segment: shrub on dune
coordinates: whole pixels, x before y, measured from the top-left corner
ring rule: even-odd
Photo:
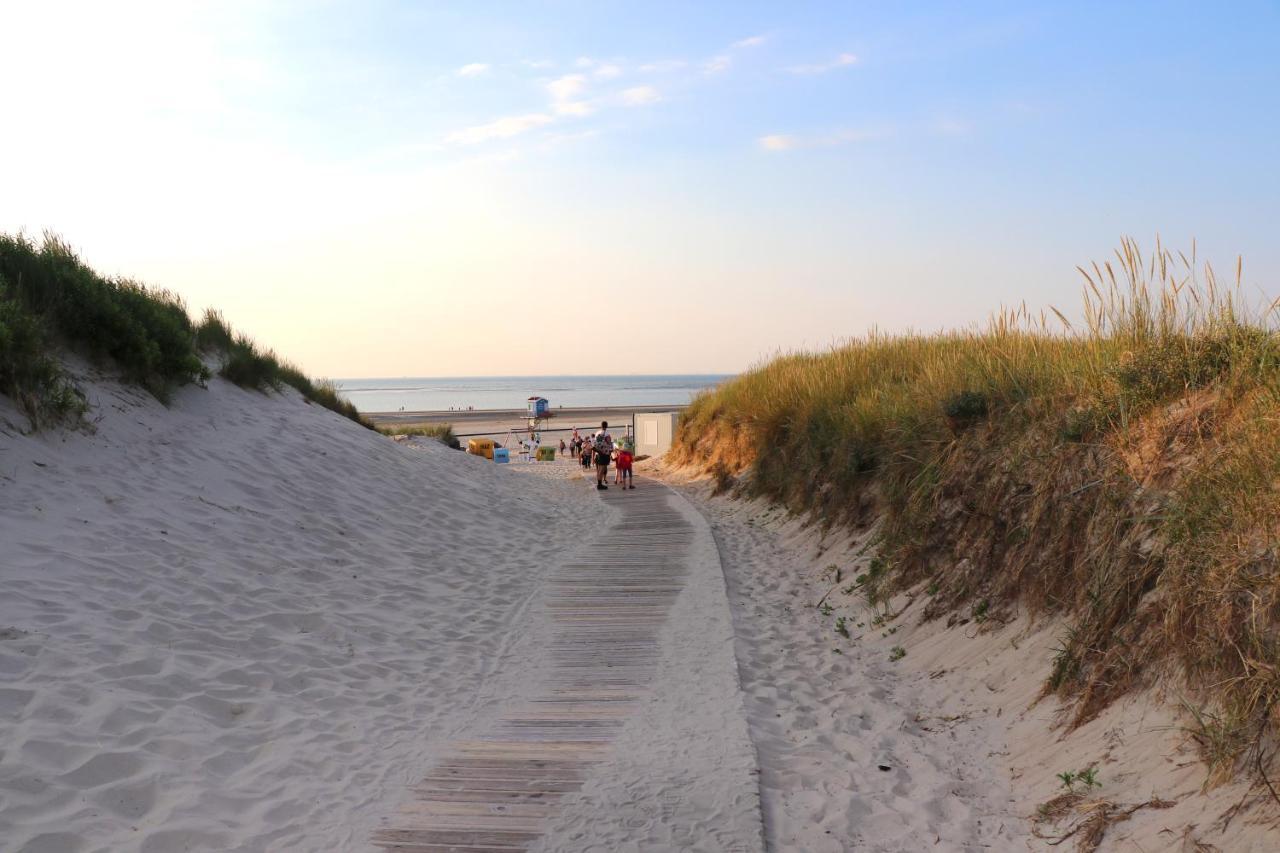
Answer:
[[[1147,259],[1127,240],[1112,262],[1086,270],[1085,323],[1076,329],[1057,313],[1032,317],[1024,308],[998,314],[987,328],[933,335],[871,335],[825,352],[784,355],[698,397],[681,419],[672,458],[738,481],[739,487],[837,524],[884,518],[883,558],[888,567],[866,590],[874,599],[926,583],[933,594],[926,616],[962,611],[977,601],[1065,614],[1071,623],[1045,685],[1075,702],[1074,723],[1083,723],[1128,689],[1151,683],[1174,663],[1240,747],[1217,755],[1214,773],[1228,773],[1262,737],[1280,734],[1280,436],[1280,346],[1271,309],[1249,312],[1240,298],[1240,271],[1233,287],[1222,287],[1207,267],[1201,280],[1193,259],[1161,249]]]

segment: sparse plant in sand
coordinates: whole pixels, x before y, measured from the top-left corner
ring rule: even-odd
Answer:
[[[971,609],[971,616],[974,622],[981,624],[988,620],[989,601],[983,599],[973,605]]]
[[[1077,784],[1083,785],[1086,791],[1096,787],[1101,787],[1101,783],[1098,779],[1096,767],[1091,766],[1085,769],[1076,771],[1069,770],[1058,773],[1057,777],[1069,792],[1073,792]]]
[[[1280,429],[1280,348],[1276,304],[1251,309],[1240,262],[1227,283],[1194,256],[1162,247],[1145,256],[1133,240],[1124,240],[1113,259],[1083,268],[1083,322],[1073,322],[1054,308],[1033,315],[1025,306],[998,312],[986,327],[938,334],[866,335],[825,352],[785,354],[699,396],[680,418],[672,462],[715,464],[737,478],[738,488],[830,525],[879,522],[879,555],[854,583],[872,605],[927,581],[927,618],[968,611],[979,622],[1011,604],[1034,614],[1059,613],[1070,622],[1044,686],[1075,705],[1068,725],[1083,724],[1128,690],[1174,673],[1216,718],[1198,736],[1213,767],[1260,771],[1257,745],[1280,735],[1280,644]]]
[[[848,640],[851,636],[845,616],[839,616],[836,621],[835,628],[836,632]]]
[[[892,663],[900,660],[906,656],[907,652],[902,646],[893,646],[890,651],[889,659]]]
[[[400,435],[414,437],[428,437],[437,439],[449,447],[457,449],[461,447],[460,441],[454,433],[452,424],[425,424],[416,426],[379,428],[379,432],[389,436],[395,436]]]

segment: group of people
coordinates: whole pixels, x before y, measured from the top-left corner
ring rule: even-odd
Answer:
[[[608,431],[608,422],[602,422],[600,430],[588,437],[583,437],[575,426],[567,447],[563,439],[560,443],[562,453],[567,452],[578,459],[583,468],[588,470],[594,465],[596,469],[596,488],[603,491],[609,487],[606,483],[609,465],[612,461],[615,465],[615,484],[625,489],[634,489],[632,467],[634,459],[634,441],[629,431],[616,442]]]

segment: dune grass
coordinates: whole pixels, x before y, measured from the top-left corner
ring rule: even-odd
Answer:
[[[0,234],[0,392],[14,398],[36,427],[83,413],[84,401],[64,373],[54,353],[64,347],[119,370],[125,380],[140,385],[163,402],[178,385],[204,382],[212,375],[206,360],[220,362],[219,374],[241,386],[266,392],[291,385],[307,399],[372,428],[352,404],[340,398],[331,382],[315,382],[268,350],[261,350],[247,337],[235,334],[219,313],[209,311],[198,325],[193,322],[180,298],[169,291],[147,287],[128,279],[103,277],[87,267],[64,240],[48,234],[38,246],[26,237]]]
[[[986,328],[932,335],[871,335],[822,353],[796,353],[773,360],[697,398],[681,419],[672,457],[714,472],[722,486],[736,476],[740,487],[837,525],[885,517],[882,558],[865,582],[871,599],[926,586],[933,594],[927,616],[968,610],[978,601],[1068,616],[1070,627],[1046,680],[1046,689],[1073,701],[1078,725],[1126,691],[1166,674],[1180,674],[1234,736],[1217,739],[1237,746],[1214,755],[1214,775],[1223,777],[1278,732],[1280,692],[1280,341],[1276,334],[1274,305],[1249,310],[1237,267],[1235,281],[1225,286],[1194,259],[1159,247],[1146,259],[1134,242],[1125,240],[1113,261],[1085,268],[1085,322],[1075,328],[1057,311],[1032,316],[1025,308],[998,313]]]
[[[378,431],[390,436],[401,435],[417,437],[428,437],[435,438],[451,448],[460,449],[461,445],[459,440],[456,436],[452,424],[425,424],[416,426],[400,427],[379,427]]]

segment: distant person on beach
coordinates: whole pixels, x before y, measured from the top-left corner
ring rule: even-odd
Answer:
[[[566,452],[566,443],[562,437],[559,442],[559,452],[563,457]]]
[[[589,469],[591,464],[591,457],[592,453],[591,444],[587,441],[581,440],[579,446],[579,457],[580,463],[583,469]]]
[[[606,479],[611,456],[613,452],[613,440],[608,431],[608,422],[602,422],[601,429],[596,435],[593,446],[596,467],[597,481],[597,490],[607,490]]]
[[[623,489],[635,489],[632,470],[634,457],[634,440],[628,427],[626,432],[618,441],[615,475],[615,484],[619,484]]]

